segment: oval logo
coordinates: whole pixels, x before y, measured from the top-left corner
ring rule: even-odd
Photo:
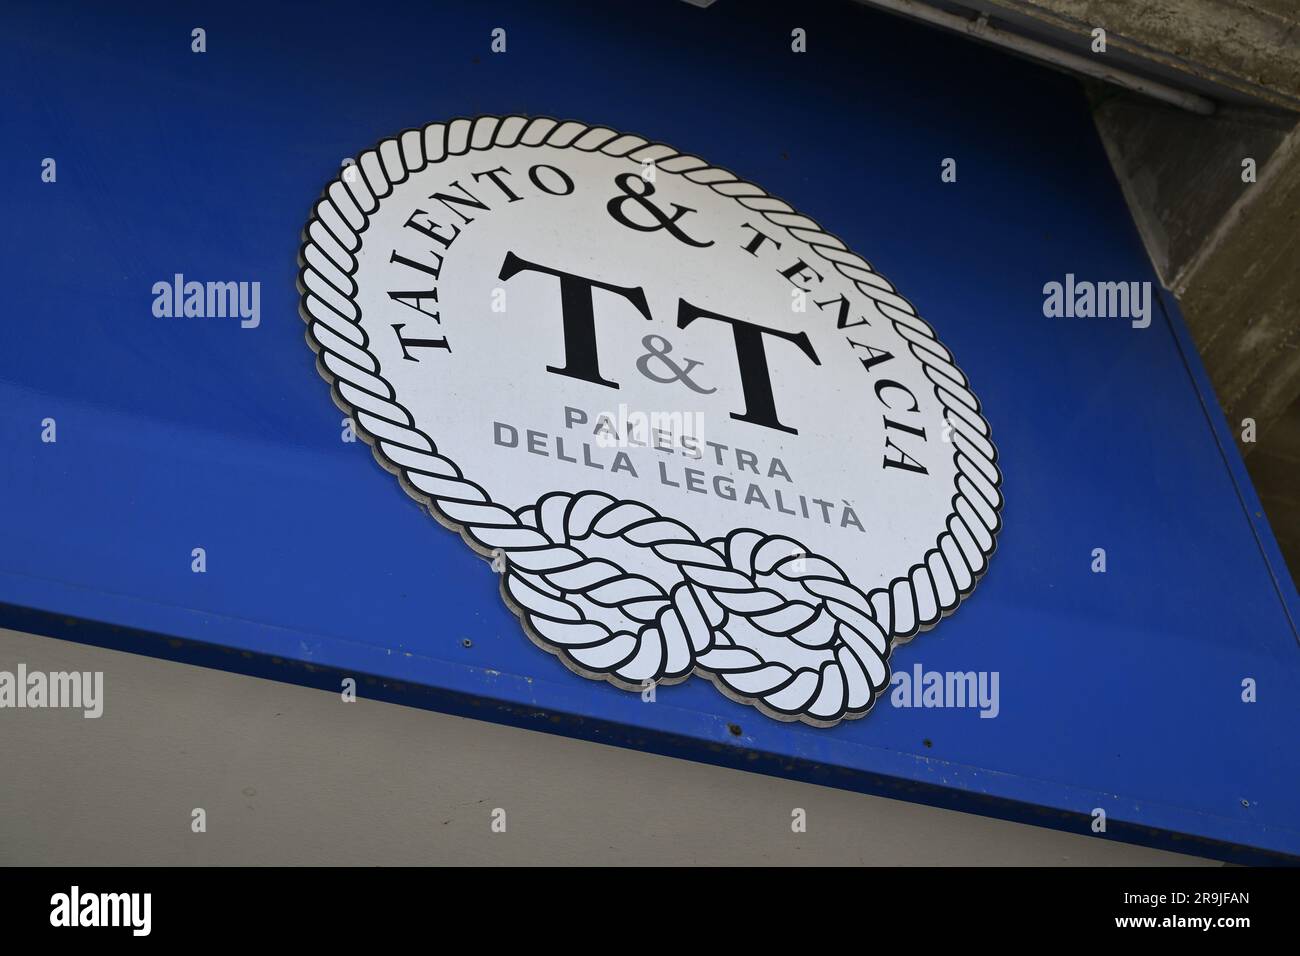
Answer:
[[[325,189],[305,230],[301,258],[302,310],[320,370],[383,466],[500,572],[502,593],[532,640],[577,673],[638,691],[700,674],[729,696],[780,719],[825,726],[866,713],[889,684],[889,650],[952,611],[985,569],[1000,527],[1001,479],[988,425],[963,373],[910,303],[844,243],[779,199],[707,162],[633,135],[550,118],[477,117],[409,130],[364,153]]]

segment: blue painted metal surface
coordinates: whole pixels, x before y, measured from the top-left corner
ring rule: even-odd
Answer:
[[[373,675],[372,695],[630,746],[1086,832],[1094,807],[1107,809],[1110,836],[1240,860],[1300,856],[1300,654],[1296,595],[1171,298],[1145,331],[1116,320],[1044,319],[1041,286],[1070,272],[1086,279],[1155,280],[1073,80],[847,3],[602,5],[602,15],[567,0],[547,4],[227,5],[195,14],[161,4],[135,12],[8,5],[0,41],[5,222],[3,347],[0,351],[1,624],[337,689],[339,673]],[[657,703],[573,675],[527,640],[497,594],[497,576],[381,474],[364,446],[339,441],[340,422],[303,342],[294,282],[300,226],[337,163],[388,134],[436,119],[482,113],[538,113],[604,123],[694,152],[782,196],[849,242],[904,291],[952,348],[984,403],[1005,472],[1005,527],[987,577],[955,615],[894,654],[896,670],[1000,671],[1001,715],[879,706],[868,718],[825,730],[777,723],[725,699],[700,679],[659,690]],[[150,287],[178,272],[197,280],[260,280],[262,325],[251,330],[225,319],[155,319]],[[959,183],[940,183],[941,158],[958,159]],[[492,28],[507,29],[508,54],[489,53]],[[794,26],[808,30],[809,53],[789,52]],[[190,29],[207,29],[208,53],[190,53]],[[208,573],[190,573],[190,550],[207,549]],[[1107,550],[1109,573],[1090,573],[1091,551]],[[58,182],[40,182],[42,158],[58,160]],[[58,443],[40,442],[42,419],[57,419]],[[1240,702],[1245,677],[1259,681],[1258,703]]]

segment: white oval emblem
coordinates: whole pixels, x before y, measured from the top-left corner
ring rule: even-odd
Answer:
[[[889,650],[954,609],[984,571],[1000,527],[1001,479],[988,426],[964,375],[908,301],[840,241],[781,201],[724,170],[639,137],[550,118],[477,117],[409,130],[365,153],[328,186],[306,227],[301,255],[302,309],[319,368],[383,466],[502,573],[502,592],[532,640],[576,672],[636,691],[702,674],[727,695],[775,717],[823,726],[864,714],[889,684]]]

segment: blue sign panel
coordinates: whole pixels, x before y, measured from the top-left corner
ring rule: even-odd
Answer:
[[[13,91],[2,124],[10,246],[3,260],[9,303],[0,368],[3,440],[0,624],[332,689],[352,675],[366,696],[1034,823],[1098,835],[1244,861],[1300,857],[1299,602],[1172,298],[1160,290],[1073,80],[848,3],[691,5],[669,1],[588,12],[566,3],[271,9],[238,5],[197,15],[161,5],[131,18],[105,10],[8,9],[0,76]],[[703,429],[661,449],[602,434],[601,413],[654,408],[703,413]]]

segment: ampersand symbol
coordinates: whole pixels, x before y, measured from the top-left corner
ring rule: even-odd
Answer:
[[[662,336],[651,334],[642,339],[643,346],[649,351],[638,359],[635,366],[643,375],[653,381],[664,384],[680,381],[693,391],[702,394],[711,394],[717,391],[716,387],[706,388],[699,385],[690,377],[691,371],[703,363],[692,359],[686,359],[684,367],[667,356],[672,350],[672,345]],[[650,372],[649,364],[652,359],[657,359],[670,373],[664,376]]]
[[[618,222],[636,231],[651,232],[666,229],[677,239],[690,246],[704,248],[713,245],[713,240],[697,241],[686,234],[676,223],[685,213],[697,211],[677,203],[672,203],[673,212],[670,216],[648,199],[656,192],[656,187],[636,173],[629,172],[615,176],[615,183],[625,195],[612,198],[607,204],[608,213]],[[654,220],[654,224],[644,224],[633,221],[623,213],[622,206],[630,200],[635,201],[637,205],[647,211]],[[639,184],[639,190],[634,188],[632,184]]]

